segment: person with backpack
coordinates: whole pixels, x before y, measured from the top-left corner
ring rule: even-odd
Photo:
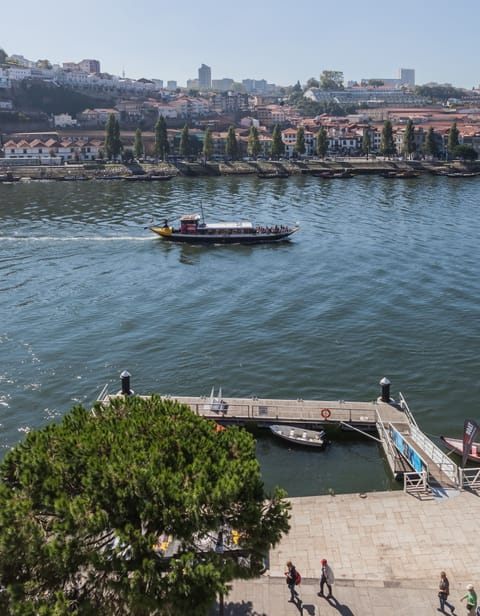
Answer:
[[[326,598],[330,598],[332,595],[332,586],[334,582],[334,575],[332,570],[326,559],[322,559],[322,568],[320,582],[320,591],[317,596],[324,596],[324,586],[326,583],[329,593]]]
[[[295,590],[295,586],[299,584],[300,575],[291,561],[286,562],[287,570],[285,573],[286,578],[286,582],[291,594],[290,602],[294,602],[295,598],[299,596],[298,592]]]

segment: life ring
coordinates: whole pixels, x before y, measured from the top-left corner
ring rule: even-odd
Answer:
[[[322,408],[324,409],[321,409],[321,415],[324,419],[328,419],[331,415],[331,413],[330,409],[326,408]]]

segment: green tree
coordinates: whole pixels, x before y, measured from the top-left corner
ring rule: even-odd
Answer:
[[[343,90],[344,88],[343,82],[344,80],[343,72],[337,71],[328,70],[324,70],[320,76],[320,88],[326,90]]]
[[[36,63],[36,67],[40,69],[52,69],[52,66],[50,62],[46,59],[38,59]]]
[[[106,157],[109,159],[118,157],[122,150],[122,145],[120,137],[120,128],[118,120],[116,118],[114,113],[111,113],[105,127],[105,139],[104,146]]]
[[[299,81],[297,81],[297,82],[292,88],[290,93],[289,100],[290,104],[297,105],[303,98],[303,91],[301,85]]]
[[[1,598],[8,607],[1,612],[9,616],[64,615],[112,616],[133,614],[137,616],[187,614],[199,616],[207,613],[217,593],[226,592],[228,582],[236,578],[252,578],[260,575],[264,555],[288,530],[289,504],[283,500],[285,493],[276,489],[271,497],[265,493],[255,452],[255,441],[249,433],[234,426],[217,433],[215,423],[195,415],[188,406],[154,396],[148,399],[120,396],[103,405],[96,403],[94,412],[77,405],[60,422],[29,433],[24,441],[8,452],[0,468],[0,586],[6,589]],[[235,530],[239,549],[229,549],[225,536]],[[215,549],[221,539],[227,547],[223,552]],[[203,543],[211,535],[214,539],[210,544]]]
[[[227,157],[231,160],[238,160],[238,144],[234,126],[230,126],[228,130],[227,135],[225,146],[225,152]]]
[[[403,153],[408,157],[412,156],[410,155],[415,152],[416,147],[414,135],[414,129],[412,120],[409,118],[407,122],[405,131],[403,137],[403,142],[402,147]]]
[[[204,139],[203,144],[203,152],[204,160],[206,161],[211,159],[214,149],[213,139],[212,136],[212,132],[210,128],[207,128]]]
[[[134,156],[137,160],[138,159],[142,158],[144,153],[144,146],[141,129],[137,128],[135,132],[134,142],[133,149]]]
[[[453,148],[452,155],[455,158],[459,158],[465,161],[472,161],[477,160],[478,156],[477,152],[471,145],[463,144],[459,144]]]
[[[280,126],[278,122],[274,127],[272,134],[271,155],[272,159],[277,159],[283,155],[285,150],[285,146],[283,141]]]
[[[306,84],[306,88],[319,88],[320,84],[319,85],[319,81],[312,77],[310,78],[309,78]]]
[[[364,155],[368,157],[371,147],[370,127],[366,127],[363,131],[361,148]]]
[[[8,55],[4,50],[3,48],[0,48],[0,64],[4,64],[7,61]]]
[[[395,153],[396,149],[393,137],[393,132],[392,125],[390,120],[386,120],[383,126],[381,135],[380,150],[381,154],[385,156],[391,156]]]
[[[322,125],[318,131],[316,135],[316,152],[319,157],[324,158],[328,151],[328,137],[325,129]]]
[[[169,152],[169,147],[167,129],[166,121],[164,116],[160,115],[155,125],[154,130],[154,152],[156,157],[162,159],[160,160],[165,160]]]
[[[295,148],[295,153],[301,156],[306,153],[304,152],[306,151],[305,140],[304,127],[302,126],[298,126],[297,130]]]
[[[187,124],[185,124],[182,130],[181,135],[179,149],[180,155],[185,158],[189,156],[191,152],[191,145],[190,140],[189,129]]]
[[[437,157],[438,153],[438,146],[433,127],[430,127],[427,132],[425,139],[423,150],[425,155]]]
[[[454,149],[459,145],[459,131],[456,122],[453,122],[449,130],[448,135],[448,142],[447,146],[449,154],[453,154]]]
[[[250,129],[248,138],[247,153],[250,156],[256,158],[260,154],[261,150],[261,146],[259,138],[258,128],[255,126],[251,126]]]

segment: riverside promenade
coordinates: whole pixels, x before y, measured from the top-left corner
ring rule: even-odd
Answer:
[[[480,495],[464,491],[445,492],[420,499],[400,491],[334,495],[290,499],[292,504],[291,531],[269,555],[268,571],[259,579],[252,581],[236,581],[224,602],[224,616],[344,616],[427,615],[436,614],[439,606],[437,594],[440,570],[445,570],[450,582],[450,600],[458,614],[466,614],[465,603],[460,602],[467,583],[473,583],[478,592],[480,588]],[[284,576],[285,564],[290,558],[302,574],[302,584],[298,587],[301,603],[288,603],[289,595]],[[318,596],[322,557],[327,559],[335,574],[332,601]]]

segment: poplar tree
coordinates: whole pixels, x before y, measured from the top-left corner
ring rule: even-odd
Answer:
[[[371,148],[370,127],[366,127],[363,131],[362,140],[362,144],[361,146],[363,154],[367,156],[367,159]]]
[[[259,139],[259,135],[257,126],[251,126],[249,132],[247,150],[248,155],[254,158],[258,156],[261,150],[261,145]]]
[[[402,147],[404,154],[408,157],[412,156],[410,155],[415,152],[416,146],[414,136],[414,129],[412,120],[409,118],[407,122],[405,131],[403,137],[403,142]]]
[[[430,127],[427,132],[425,139],[423,150],[425,155],[432,156],[438,156],[438,146],[433,127]]]
[[[167,129],[165,117],[162,115],[160,115],[155,125],[154,130],[154,150],[156,157],[157,157],[164,161],[169,152],[169,147]]]
[[[191,146],[188,126],[189,125],[185,124],[182,130],[180,141],[179,150],[181,156],[185,158],[189,156],[191,151]]]
[[[105,137],[104,148],[107,159],[116,158],[121,153],[122,145],[120,138],[120,128],[119,123],[115,116],[115,114],[111,113],[105,127]]]
[[[393,136],[393,131],[391,121],[385,120],[381,135],[380,151],[382,155],[387,156],[392,156],[396,150],[394,141]]]
[[[316,152],[319,157],[324,158],[328,151],[328,142],[327,133],[324,127],[322,125],[316,135]]]
[[[234,126],[230,126],[228,130],[225,147],[225,152],[228,159],[234,160],[238,160],[238,144]]]
[[[273,159],[277,159],[283,155],[285,150],[285,146],[282,139],[282,135],[280,127],[278,122],[274,127],[272,134],[271,156]]]
[[[297,129],[295,148],[295,150],[296,154],[301,156],[301,155],[305,154],[306,149],[305,142],[304,127],[300,125]]]
[[[459,132],[456,122],[453,122],[449,130],[448,135],[448,143],[447,147],[450,154],[452,154],[455,148],[455,147],[459,145]]]
[[[213,140],[212,136],[212,132],[210,128],[207,128],[204,138],[203,147],[203,155],[205,161],[209,160],[212,156],[214,148]]]
[[[215,423],[194,414],[188,406],[156,396],[146,399],[134,396],[119,396],[104,404],[97,403],[92,411],[76,405],[61,421],[30,432],[20,444],[8,451],[0,467],[0,608],[3,615],[87,615],[118,616],[127,614],[169,616],[176,614],[207,615],[218,593],[225,593],[232,579],[259,577],[265,554],[278,543],[283,533],[288,532],[289,504],[282,489],[266,495],[255,453],[255,441],[247,431],[232,426],[218,433]]]
[[[142,158],[144,153],[144,146],[141,129],[137,128],[135,132],[133,151],[134,155],[135,158],[138,159]]]

